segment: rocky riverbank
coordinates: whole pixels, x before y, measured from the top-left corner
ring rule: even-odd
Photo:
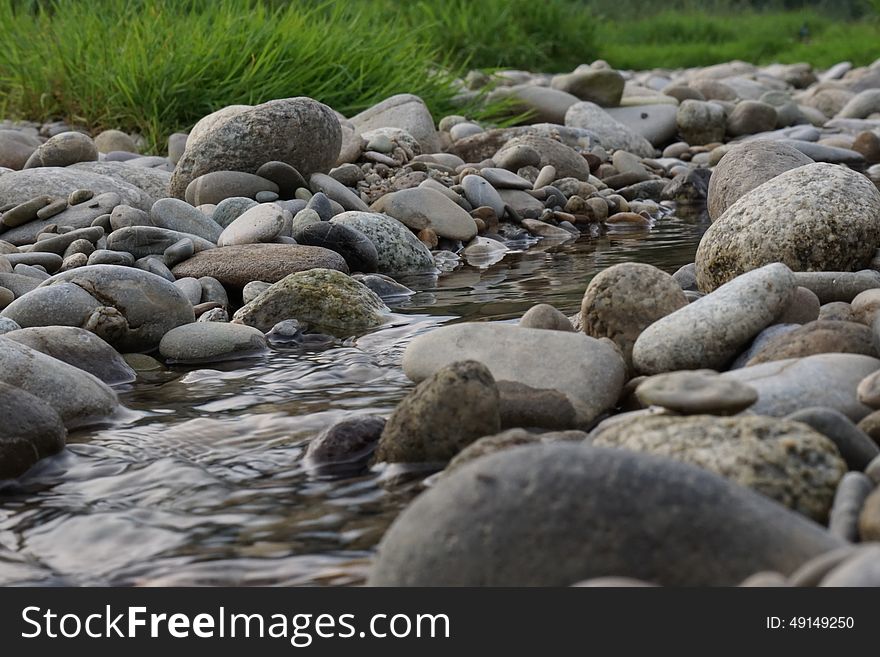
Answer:
[[[517,249],[650,231],[673,213],[709,214],[696,259],[673,274],[638,262],[618,263],[585,282],[581,312],[570,318],[549,304],[537,304],[517,322],[460,322],[425,333],[408,344],[400,367],[415,386],[389,417],[355,416],[314,436],[302,458],[308,467],[335,478],[396,463],[435,473],[382,540],[369,581],[386,585],[569,585],[607,577],[665,585],[880,585],[880,402],[877,379],[880,368],[880,66],[814,71],[807,65],[756,67],[739,62],[687,71],[618,72],[600,61],[557,77],[512,70],[491,77],[475,72],[460,82],[464,98],[483,90],[531,116],[523,126],[497,129],[454,115],[435,121],[419,97],[399,94],[349,119],[306,97],[222,108],[169,140],[167,155],[140,155],[136,136],[110,130],[93,136],[66,124],[0,123],[0,392],[5,420],[0,428],[0,480],[21,477],[39,460],[63,450],[67,432],[114,421],[123,412],[116,390],[157,368],[271,357],[278,344],[350,344],[393,321],[388,305],[415,292],[395,279],[416,274],[440,277],[461,267],[487,268]]]

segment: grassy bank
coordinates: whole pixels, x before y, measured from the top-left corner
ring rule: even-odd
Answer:
[[[845,59],[864,65],[880,56],[878,11],[862,4],[858,21],[837,19],[814,11],[739,11],[730,1],[718,0],[712,5],[719,14],[706,13],[689,0],[669,0],[664,6],[678,9],[646,14],[644,2],[629,0],[298,0],[0,0],[0,116],[32,119],[65,118],[95,129],[114,127],[141,132],[155,149],[173,131],[189,128],[200,116],[225,105],[296,95],[310,95],[349,115],[397,92],[411,92],[423,97],[437,117],[454,109],[452,77],[472,68],[507,67],[556,72],[602,57],[618,68],[680,67],[740,59],[761,63],[805,61],[824,67]],[[810,37],[803,41],[798,34],[806,21]]]

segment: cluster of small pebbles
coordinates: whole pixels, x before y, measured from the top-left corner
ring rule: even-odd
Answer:
[[[506,99],[511,111],[529,117],[517,127],[495,128],[455,114],[436,121],[418,96],[399,94],[349,118],[306,96],[222,108],[169,140],[167,156],[141,155],[142,139],[113,129],[93,135],[66,123],[0,123],[0,478],[18,478],[39,460],[64,449],[67,431],[105,421],[122,411],[115,389],[158,367],[270,356],[280,345],[333,345],[389,323],[391,302],[415,293],[396,280],[408,274],[442,275],[459,267],[487,268],[519,249],[624,231],[648,231],[672,213],[702,215],[707,227],[693,261],[672,274],[635,262],[615,264],[586,282],[581,311],[571,318],[546,303],[534,307],[518,322],[465,322],[441,327],[416,337],[405,349],[402,370],[416,385],[389,417],[355,416],[312,439],[303,466],[331,477],[404,463],[437,473],[387,531],[369,581],[378,585],[880,585],[880,73],[880,63],[860,69],[843,62],[823,72],[804,64],[757,67],[740,61],[688,70],[618,71],[599,60],[558,76],[519,71],[473,72],[460,82],[462,100]]]

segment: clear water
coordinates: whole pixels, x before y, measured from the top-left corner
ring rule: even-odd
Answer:
[[[66,451],[42,462],[19,481],[0,485],[0,585],[352,585],[364,582],[374,548],[393,518],[419,490],[421,473],[377,469],[351,478],[319,478],[305,469],[300,461],[308,441],[322,429],[356,412],[387,415],[412,385],[399,368],[403,350],[413,337],[445,323],[468,320],[512,320],[537,303],[551,303],[569,316],[577,311],[587,283],[598,271],[621,261],[647,262],[670,272],[692,261],[705,221],[671,216],[659,221],[651,231],[623,232],[561,244],[540,243],[482,270],[467,265],[445,275],[401,280],[419,293],[394,308],[394,320],[386,327],[321,351],[277,350],[264,357],[204,368],[179,368],[152,374],[119,390],[122,403],[132,411],[112,425],[71,434]]]

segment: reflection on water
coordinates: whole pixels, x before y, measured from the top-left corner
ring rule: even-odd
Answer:
[[[363,582],[373,549],[389,523],[418,490],[419,480],[376,470],[338,480],[312,476],[299,463],[306,444],[320,430],[350,414],[369,412],[387,415],[411,385],[398,368],[404,348],[414,336],[450,321],[515,319],[536,303],[550,303],[569,315],[577,312],[585,287],[593,275],[614,263],[644,261],[671,272],[691,260],[705,225],[701,221],[674,217],[663,218],[651,231],[621,231],[562,244],[541,242],[524,251],[511,250],[503,260],[481,270],[467,265],[438,277],[410,277],[401,281],[419,293],[399,303],[389,324],[371,333],[322,350],[279,348],[266,357],[203,368],[177,368],[150,375],[119,389],[122,402],[131,410],[110,426],[71,434],[66,451],[39,464],[22,480],[0,484],[0,584],[85,585],[343,585]]]

